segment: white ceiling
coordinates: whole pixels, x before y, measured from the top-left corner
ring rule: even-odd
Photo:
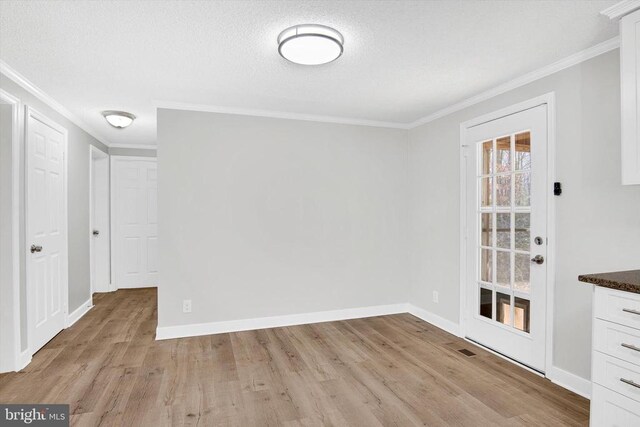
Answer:
[[[176,102],[407,123],[618,35],[617,24],[598,14],[617,0],[595,1],[261,1],[101,1],[1,1],[0,6],[0,58],[90,126],[106,141],[118,144],[156,144],[155,100]],[[282,29],[300,23],[321,23],[338,29],[345,36],[345,53],[339,60],[323,66],[307,67],[288,63],[277,54],[276,37]],[[130,111],[140,118],[127,130],[110,129],[99,113],[109,108]]]

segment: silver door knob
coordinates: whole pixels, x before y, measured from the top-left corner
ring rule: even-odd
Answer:
[[[544,263],[544,257],[541,255],[536,255],[535,257],[531,259],[531,262],[535,263],[539,265]]]
[[[31,245],[30,249],[31,253],[40,252],[42,251],[42,246],[36,245]]]

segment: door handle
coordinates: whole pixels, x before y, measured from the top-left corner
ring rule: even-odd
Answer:
[[[632,344],[622,343],[621,342],[621,346],[635,351],[640,352],[640,347],[638,347]]]
[[[539,265],[544,263],[544,257],[541,255],[536,255],[535,257],[531,259],[531,262],[535,263]]]
[[[640,384],[637,383],[632,380],[631,380],[624,378],[620,378],[620,381],[631,386],[635,387],[640,389]]]
[[[99,230],[93,230],[92,234],[95,236],[98,236],[100,234]]]
[[[36,245],[31,245],[30,249],[31,253],[41,252],[42,250],[42,246]]]

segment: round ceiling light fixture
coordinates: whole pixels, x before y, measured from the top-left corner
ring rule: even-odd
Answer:
[[[278,38],[278,51],[282,57],[294,63],[305,65],[318,65],[332,62],[341,56],[343,52],[344,39],[341,33],[334,29],[323,25],[315,24],[303,24],[290,27],[281,32]]]
[[[122,111],[109,110],[107,111],[103,111],[102,114],[108,123],[112,126],[116,128],[121,129],[125,128],[132,124],[136,117],[136,116],[130,113]]]

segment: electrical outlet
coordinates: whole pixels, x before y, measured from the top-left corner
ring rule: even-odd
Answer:
[[[183,300],[183,312],[186,313],[191,313],[192,309],[192,301],[190,300]]]
[[[433,302],[435,303],[439,303],[439,295],[438,291],[433,291]]]

